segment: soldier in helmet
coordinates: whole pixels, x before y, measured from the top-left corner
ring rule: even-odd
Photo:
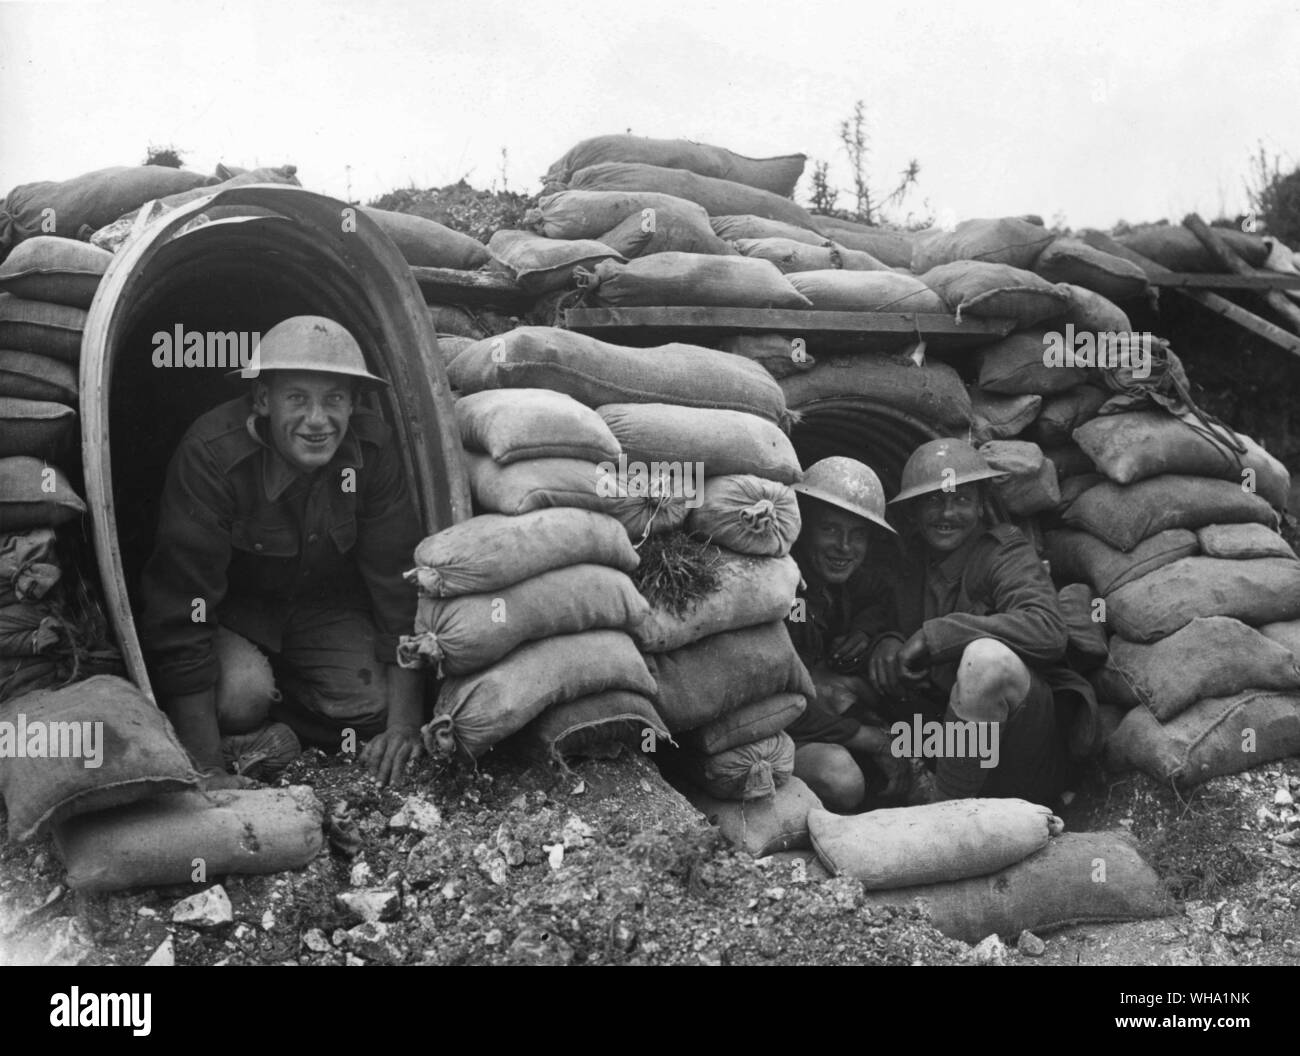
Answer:
[[[892,717],[919,731],[927,723],[990,735],[988,753],[970,751],[976,740],[967,735],[944,741],[945,749],[923,753],[934,777],[922,772],[923,800],[1008,795],[1051,805],[1064,788],[1066,756],[1062,730],[1077,716],[1084,730],[1071,735],[1086,742],[1096,702],[1088,683],[1063,664],[1069,634],[1047,571],[1025,536],[1015,526],[993,523],[985,513],[988,483],[998,475],[969,443],[947,437],[921,445],[905,464],[900,492],[890,503],[900,509],[906,555],[895,571],[888,630],[873,636],[866,675],[874,690],[890,701]],[[1058,715],[1056,696],[1079,710]]]
[[[796,487],[803,525],[793,551],[805,583],[786,623],[792,639],[818,690],[801,717],[787,729],[796,742],[795,773],[810,786],[830,809],[846,812],[860,808],[870,791],[894,798],[906,790],[911,764],[894,756],[877,696],[864,678],[873,637],[885,630],[882,593],[886,584],[867,562],[869,553],[887,543],[895,530],[886,522],[884,490],[871,468],[849,457],[833,456],[813,464]]]
[[[342,325],[321,316],[298,316],[279,323],[264,336],[246,378],[252,378],[248,392],[203,414],[186,432],[168,467],[154,551],[142,574],[142,639],[160,700],[209,787],[239,787],[246,779],[226,771],[270,779],[299,753],[299,740],[336,750],[347,747],[346,731],[367,742],[360,757],[383,782],[396,778],[420,750],[422,676],[395,666],[396,641],[413,623],[416,599],[402,575],[422,534],[390,430],[378,415],[357,405],[362,389],[387,383],[367,371],[359,344]]]

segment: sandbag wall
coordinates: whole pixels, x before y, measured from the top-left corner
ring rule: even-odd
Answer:
[[[80,450],[77,407],[80,345],[88,308],[112,254],[69,238],[40,234],[22,241],[0,266],[0,702],[72,679],[79,670],[78,650],[86,647],[71,611],[67,583],[80,579],[66,556],[71,547],[60,544],[56,530],[77,520],[87,507],[70,481],[80,479]]]
[[[402,662],[439,664],[447,677],[424,737],[433,749],[475,757],[512,734],[522,746],[550,757],[598,753],[618,743],[674,760],[684,778],[726,799],[767,798],[791,773],[794,745],[782,731],[803,709],[810,684],[782,622],[795,597],[799,573],[788,553],[800,526],[793,491],[801,470],[782,426],[787,416],[780,388],[759,366],[714,350],[679,344],[647,349],[622,348],[558,328],[525,327],[458,349],[448,367],[478,515],[423,542],[412,577],[423,594],[416,633],[403,640]],[[713,590],[687,604],[634,587],[646,552],[656,561],[683,544],[714,569]]]

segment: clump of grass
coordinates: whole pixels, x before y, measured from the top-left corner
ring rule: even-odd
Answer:
[[[683,616],[708,594],[718,589],[720,582],[718,570],[723,560],[718,547],[695,540],[681,531],[648,537],[639,549],[641,561],[632,578],[637,588],[652,606],[678,617]]]

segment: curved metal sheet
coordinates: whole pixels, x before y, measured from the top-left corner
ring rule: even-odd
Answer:
[[[81,350],[80,397],[83,463],[95,550],[109,615],[130,676],[144,693],[152,694],[130,606],[121,553],[117,543],[112,470],[110,390],[120,345],[143,307],[165,290],[167,273],[222,246],[282,255],[284,282],[310,285],[313,296],[334,298],[354,326],[372,368],[392,382],[390,410],[425,528],[430,533],[471,516],[470,492],[446,374],[422,296],[403,257],[379,227],[359,209],[323,195],[284,185],[245,185],[205,196],[157,219],[116,254],[100,284],[88,314]],[[215,205],[272,210],[277,215],[214,221],[177,237],[179,230],[198,215]]]

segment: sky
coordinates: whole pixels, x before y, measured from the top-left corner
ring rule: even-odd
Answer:
[[[440,186],[464,177],[476,186],[536,192],[549,165],[584,137],[613,132],[699,140],[755,157],[801,152],[829,163],[844,205],[851,205],[851,179],[837,132],[859,99],[866,103],[872,184],[886,190],[912,157],[920,162],[920,182],[902,210],[951,220],[1032,213],[1076,227],[1245,212],[1251,159],[1261,144],[1288,169],[1300,164],[1300,0],[1254,0],[1246,5],[1189,0],[954,2],[639,0],[509,3],[498,0],[376,0],[306,3],[271,0],[62,3],[0,2],[0,194],[16,184],[142,161],[149,144],[175,145],[190,167],[294,163],[309,189],[362,201],[399,186]],[[807,201],[811,162],[795,196]]]

